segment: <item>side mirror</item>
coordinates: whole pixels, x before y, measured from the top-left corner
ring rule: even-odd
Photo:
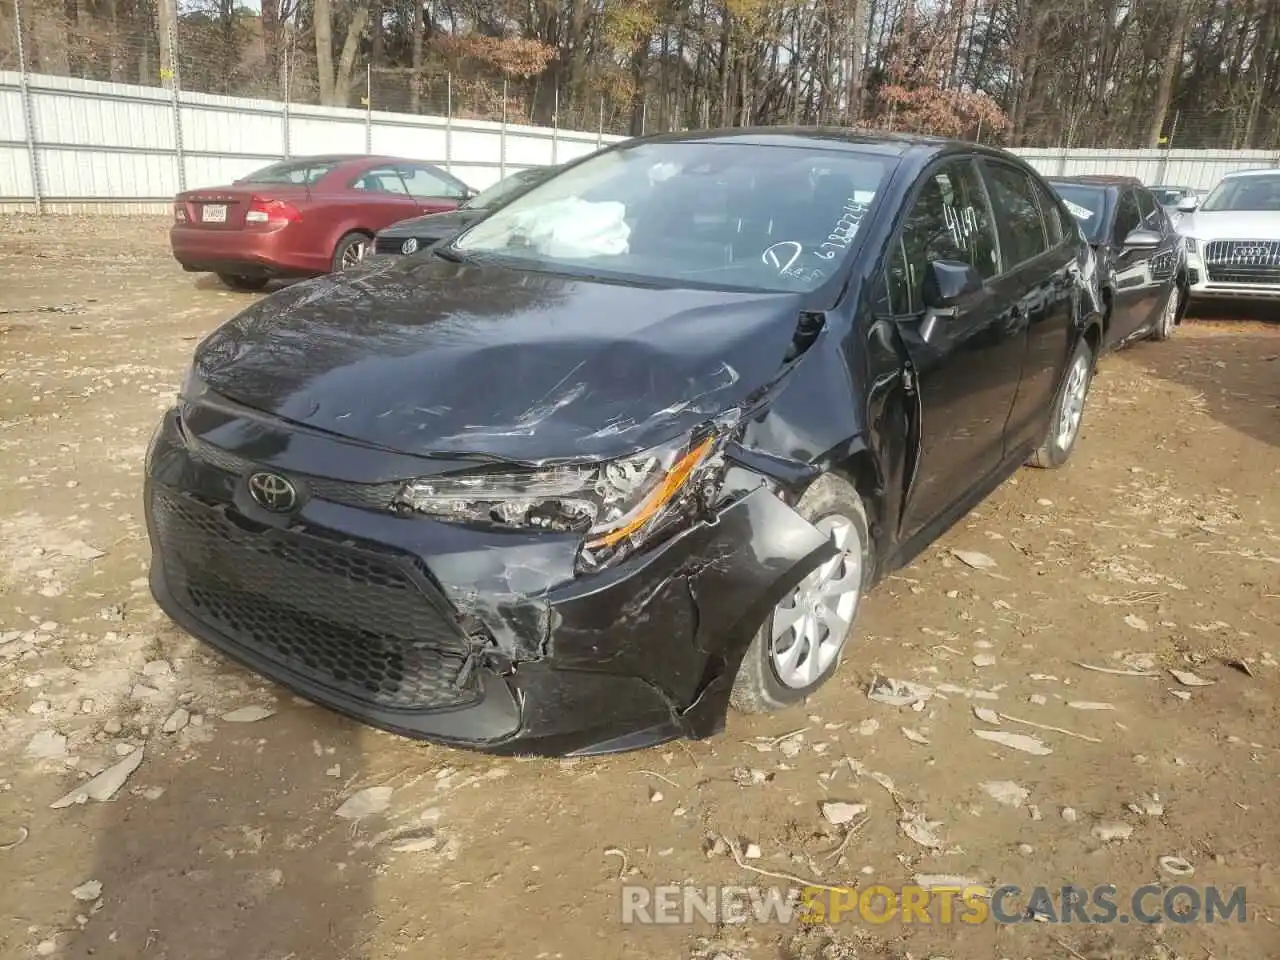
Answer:
[[[1139,250],[1148,250],[1156,248],[1161,244],[1163,237],[1157,232],[1145,228],[1139,227],[1130,232],[1124,239],[1123,244],[1124,249]]]
[[[1199,204],[1199,198],[1194,196],[1183,198],[1177,202],[1176,208],[1179,212],[1186,213],[1190,213],[1195,211]]]
[[[923,301],[926,309],[938,313],[945,313],[952,310],[961,299],[982,289],[983,285],[982,278],[970,263],[951,260],[935,260],[928,264],[922,286]]]

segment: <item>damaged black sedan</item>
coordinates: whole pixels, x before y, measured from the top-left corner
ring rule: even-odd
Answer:
[[[577,754],[610,752],[718,732],[729,707],[770,711],[803,701],[838,669],[866,590],[922,550],[1022,463],[1058,467],[1076,444],[1101,332],[1096,302],[1082,273],[1089,250],[1059,199],[1027,165],[1002,151],[957,142],[769,128],[632,140],[574,163],[429,254],[299,284],[260,301],[208,337],[147,452],[146,510],[153,551],[151,587],[163,610],[194,635],[304,696],[382,728],[443,743],[508,753]]]

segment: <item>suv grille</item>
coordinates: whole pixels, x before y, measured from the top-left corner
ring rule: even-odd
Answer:
[[[391,709],[420,709],[460,705],[478,696],[465,685],[466,638],[447,612],[428,597],[429,585],[421,583],[410,559],[337,543],[294,531],[247,529],[231,517],[231,509],[156,489],[152,495],[152,516],[167,579],[178,603],[236,645],[271,660],[283,670],[367,703]]]
[[[1206,244],[1204,258],[1209,282],[1246,284],[1280,284],[1280,241],[1270,240],[1217,240]]]

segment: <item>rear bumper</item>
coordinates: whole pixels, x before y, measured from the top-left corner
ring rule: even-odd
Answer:
[[[324,500],[319,483],[286,523],[254,509],[243,468],[192,456],[172,410],[165,418],[147,462],[146,513],[152,548],[151,588],[160,607],[184,629],[254,670],[308,698],[361,721],[402,735],[499,754],[584,755],[635,749],[681,736],[706,737],[721,729],[736,668],[755,630],[779,598],[833,551],[820,533],[762,485],[725,507],[712,523],[700,523],[651,550],[599,575],[574,577],[572,563],[577,541],[561,536],[496,534]],[[173,501],[193,517],[185,530],[174,532]],[[305,486],[306,477],[274,463],[271,468]]]
[[[330,262],[327,255],[317,255],[304,252],[311,239],[300,234],[303,224],[287,224],[276,229],[210,229],[187,224],[175,224],[170,230],[171,250],[176,260],[189,272],[206,272],[253,277],[280,277],[311,276],[329,272]]]

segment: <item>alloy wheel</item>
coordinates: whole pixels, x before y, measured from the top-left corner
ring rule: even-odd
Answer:
[[[773,611],[770,657],[775,674],[782,684],[794,690],[812,686],[835,662],[850,630],[860,597],[863,575],[863,546],[857,526],[844,517],[832,514],[814,525],[828,536],[839,552],[807,576]]]
[[[1088,355],[1083,353],[1076,357],[1068,373],[1063,395],[1060,414],[1058,422],[1056,440],[1059,448],[1065,450],[1070,448],[1079,429],[1088,388],[1090,359]]]
[[[345,270],[359,265],[365,259],[369,245],[367,240],[357,239],[343,250],[341,258],[341,268]]]

